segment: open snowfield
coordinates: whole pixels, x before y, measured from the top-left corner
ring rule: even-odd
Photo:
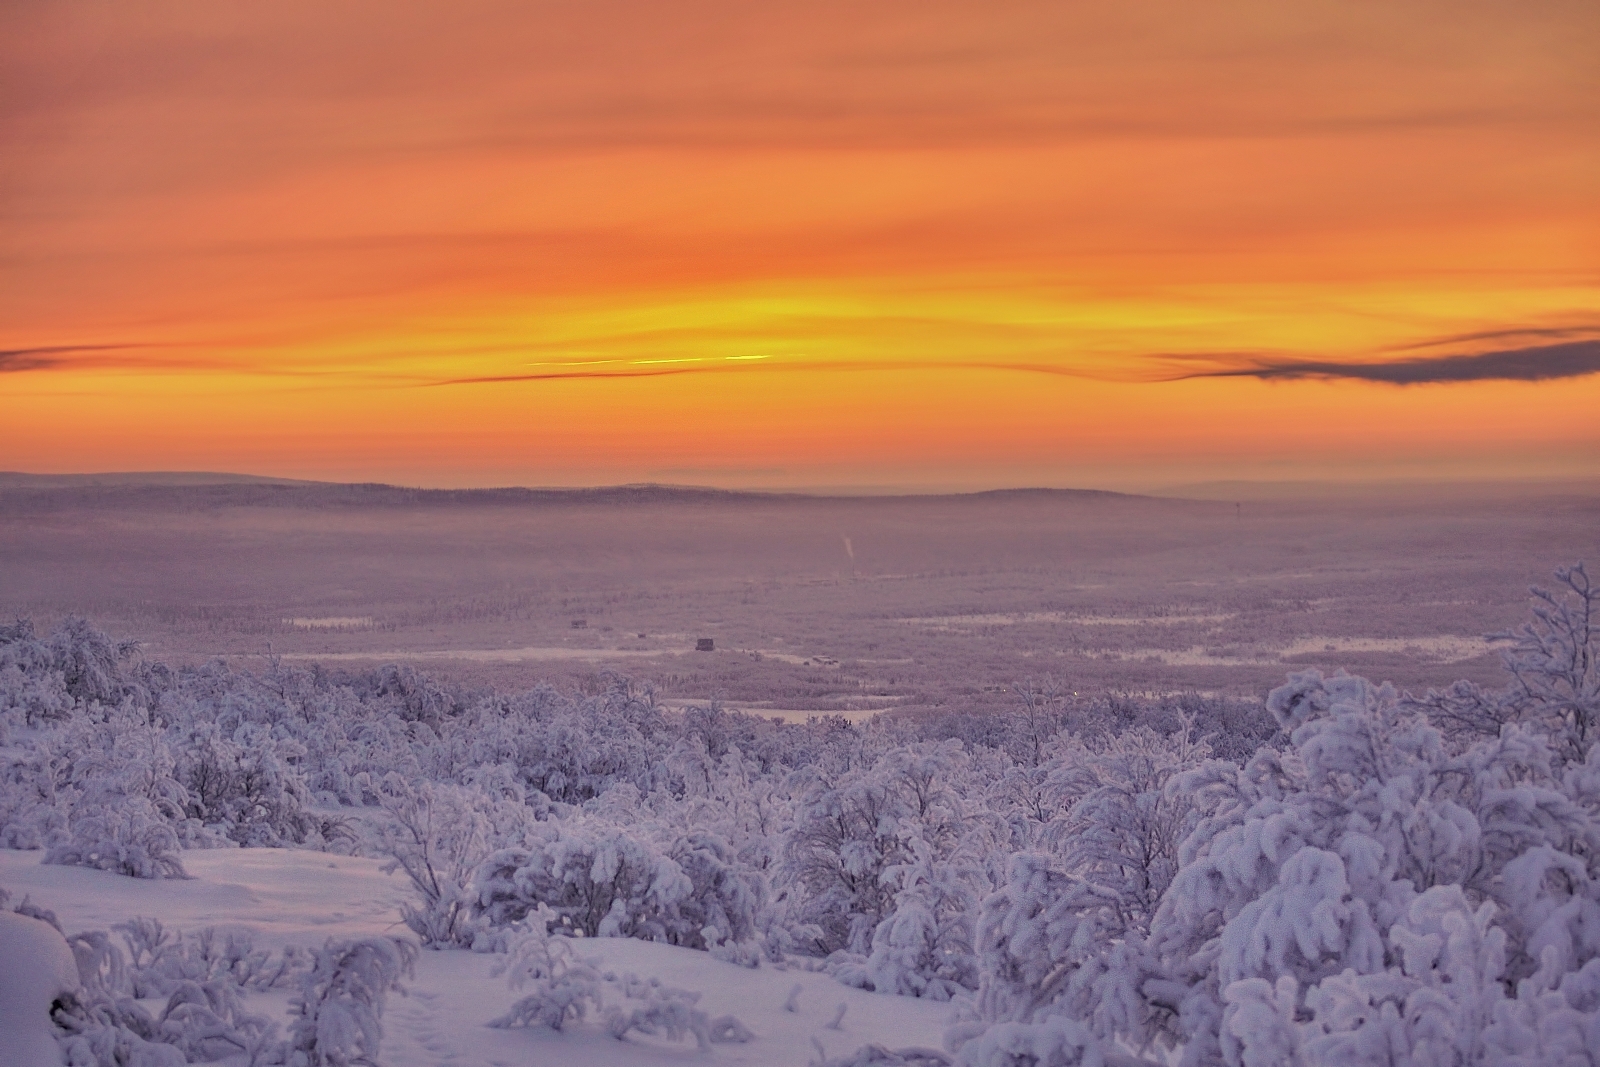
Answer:
[[[662,698],[787,713],[868,714],[878,709],[999,711],[1011,705],[1016,683],[1050,674],[1074,690],[1168,693],[1196,690],[1257,699],[1290,669],[1346,667],[1418,691],[1462,678],[1495,683],[1500,653],[1481,639],[1522,619],[1528,584],[1545,580],[1553,563],[1600,554],[1600,503],[1592,485],[1378,488],[1275,493],[1246,485],[1212,488],[1187,499],[1037,491],[922,498],[806,498],[649,489],[579,493],[421,492],[373,487],[247,485],[0,487],[0,617],[31,617],[42,626],[70,612],[90,616],[109,632],[143,641],[147,655],[180,664],[216,658],[259,668],[269,652],[297,663],[329,662],[345,669],[403,661],[467,684],[516,689],[542,681],[592,691],[608,669],[651,684]],[[714,638],[715,653],[694,653],[697,637]]]
[[[525,647],[498,649],[451,649],[424,651],[395,649],[353,653],[319,652],[284,653],[282,658],[293,661],[362,662],[417,662],[518,663],[569,660],[597,663],[685,654],[681,651],[624,649],[614,648]]]
[[[565,1029],[494,1029],[485,1025],[517,999],[503,979],[490,976],[497,957],[460,950],[422,952],[404,997],[391,997],[383,1021],[382,1062],[388,1067],[549,1065],[553,1067],[615,1067],[718,1063],[771,1067],[799,1067],[817,1059],[813,1038],[835,1056],[873,1042],[895,1047],[939,1045],[949,1005],[848,989],[826,975],[764,965],[754,970],[719,961],[702,952],[624,938],[593,938],[576,942],[583,956],[598,958],[604,971],[637,975],[704,994],[697,1005],[713,1017],[732,1013],[757,1035],[749,1044],[715,1044],[706,1054],[691,1041],[674,1043],[633,1034],[621,1042],[607,1035],[594,1019]],[[170,929],[191,933],[207,927],[252,933],[260,947],[318,946],[328,938],[407,935],[396,916],[407,893],[403,878],[381,874],[381,861],[305,851],[268,848],[187,852],[183,858],[191,880],[149,881],[78,867],[42,866],[38,851],[0,850],[0,887],[54,911],[68,933],[108,928],[135,916],[155,917]],[[288,995],[274,992],[252,995],[252,1009],[281,1015]],[[848,1006],[840,1030],[828,1029],[841,1003]],[[795,985],[802,986],[795,1013],[784,1010]]]

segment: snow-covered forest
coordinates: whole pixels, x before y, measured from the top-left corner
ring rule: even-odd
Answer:
[[[847,988],[939,1004],[945,1023],[915,1046],[808,1052],[816,1063],[986,1066],[1600,1064],[1600,594],[1580,564],[1534,594],[1530,620],[1504,635],[1505,683],[1408,694],[1347,674],[1294,673],[1261,704],[1204,696],[1075,696],[1048,679],[1024,685],[1010,714],[784,723],[706,705],[668,711],[647,686],[614,675],[604,691],[469,692],[406,667],[345,673],[301,665],[170,667],[74,618],[43,634],[25,621],[0,629],[0,847],[134,879],[186,879],[197,850],[292,849],[380,859],[409,891],[393,935],[266,948],[207,929],[173,931],[135,913],[113,929],[75,929],[57,920],[50,899],[0,898],[0,1034],[25,1064],[345,1064],[382,1062],[383,1012],[426,952],[492,957],[504,1003],[470,1026],[650,1037],[716,1057],[757,1037],[748,1019],[702,1010],[695,991],[595,963],[588,938],[631,938],[702,954],[728,968],[825,976]]]

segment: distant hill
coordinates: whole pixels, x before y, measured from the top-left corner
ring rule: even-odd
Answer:
[[[228,507],[406,507],[631,506],[636,505],[723,506],[827,503],[836,506],[963,504],[981,505],[1020,504],[1093,506],[1214,505],[1238,501],[1316,504],[1363,500],[1373,504],[1457,500],[1489,501],[1549,497],[1595,498],[1600,495],[1600,482],[1589,480],[1439,482],[1415,481],[1216,481],[1176,485],[1137,495],[1104,490],[1024,487],[962,492],[848,492],[835,489],[804,491],[746,490],[654,483],[588,487],[514,487],[447,489],[418,488],[379,483],[342,483],[216,472],[177,472],[54,474],[0,472],[0,507],[7,511],[85,507],[178,509]]]
[[[157,471],[153,472],[109,472],[78,474],[35,474],[19,472],[0,471],[0,488],[73,488],[97,486],[187,486],[210,485],[284,485],[307,486],[336,484],[331,483],[220,472]]]
[[[376,483],[334,483],[208,472],[138,472],[65,475],[0,472],[0,500],[6,508],[81,506],[186,507],[252,506],[327,507],[591,505],[720,505],[826,502],[840,504],[937,502],[987,504],[1010,502],[1108,503],[1118,501],[1154,502],[1156,498],[1096,490],[1037,488],[1002,489],[964,493],[847,494],[740,490],[650,483],[578,488],[523,488],[424,489]]]
[[[1521,499],[1545,496],[1600,496],[1600,480],[1567,478],[1562,479],[1480,480],[1441,480],[1403,479],[1360,481],[1223,480],[1183,484],[1151,490],[1151,496],[1195,500],[1230,501],[1436,500],[1466,498],[1478,500]]]

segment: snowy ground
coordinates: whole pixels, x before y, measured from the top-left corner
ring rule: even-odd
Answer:
[[[515,998],[502,980],[489,975],[496,958],[462,951],[422,953],[407,996],[391,999],[384,1020],[383,1063],[390,1067],[540,1064],[600,1067],[710,1062],[768,1067],[800,1066],[816,1059],[813,1037],[835,1056],[865,1044],[939,1046],[949,1005],[862,992],[842,986],[825,975],[763,967],[753,970],[718,961],[705,953],[625,939],[596,939],[580,942],[580,955],[598,957],[604,970],[660,978],[664,984],[704,992],[698,1006],[712,1016],[734,1014],[758,1036],[748,1044],[718,1044],[705,1054],[692,1043],[656,1042],[635,1033],[619,1043],[591,1020],[563,1031],[491,1029],[484,1023],[505,1011]],[[40,865],[41,852],[0,850],[0,888],[55,911],[67,932],[106,928],[134,916],[151,916],[175,930],[194,931],[208,926],[252,932],[260,946],[319,945],[325,938],[403,934],[395,915],[407,891],[399,878],[382,875],[380,861],[293,850],[251,849],[184,853],[191,881],[138,880],[84,868]],[[282,1011],[287,995],[258,993],[259,1011]],[[848,1005],[841,1030],[827,1028],[841,1003]],[[784,1008],[795,984],[802,987],[795,1013]]]
[[[281,656],[284,660],[305,661],[388,662],[457,660],[473,662],[532,662],[552,660],[572,660],[596,662],[617,659],[655,658],[682,654],[682,650],[647,650],[608,648],[540,647],[495,649],[453,649],[422,651],[390,650],[350,653],[292,653]]]

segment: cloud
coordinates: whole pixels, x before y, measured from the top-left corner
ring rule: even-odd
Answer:
[[[598,369],[575,362],[562,367],[528,373],[457,378],[423,383],[431,387],[573,380],[625,379],[696,375],[815,372],[878,372],[995,371],[1098,380],[1119,380],[1119,376],[1063,364],[913,359],[851,360],[782,359],[759,362],[734,362],[738,357],[713,357],[702,360],[670,361],[696,364],[691,366],[660,367],[642,365],[658,361],[634,360],[607,360],[595,362],[631,364],[635,366]]]
[[[1531,348],[1535,342],[1562,342],[1574,340],[1600,340],[1600,326],[1590,325],[1569,325],[1545,327],[1510,327],[1453,335],[1388,347],[1388,351],[1410,351],[1491,341],[1499,342],[1516,341],[1528,342]]]
[[[1591,339],[1565,343],[1497,350],[1493,351],[1374,362],[1287,359],[1258,361],[1252,365],[1177,375],[1163,380],[1250,377],[1266,381],[1314,380],[1356,380],[1399,385],[1433,384],[1482,381],[1512,381],[1535,382],[1581,377],[1600,372],[1600,340]]]
[[[717,373],[725,369],[718,367],[697,367],[625,371],[600,371],[583,369],[563,370],[525,374],[474,377],[443,380],[427,383],[431,386],[450,386],[589,379],[619,379],[664,377],[697,374]]]
[[[1202,357],[1166,354],[1155,359],[1226,361],[1241,365],[1169,375],[1108,372],[1064,363],[965,360],[890,359],[864,360],[771,359],[756,363],[736,363],[719,357],[668,361],[680,366],[648,366],[650,360],[598,360],[599,367],[576,362],[527,373],[456,378],[423,383],[428,386],[457,386],[571,380],[644,378],[739,373],[992,371],[1084,379],[1158,383],[1204,378],[1253,378],[1266,381],[1323,380],[1355,380],[1398,385],[1434,384],[1479,381],[1550,381],[1600,373],[1600,338],[1565,343],[1465,354],[1382,361],[1317,360],[1250,353],[1209,353]],[[1505,331],[1509,336],[1537,331]]]
[[[105,345],[63,345],[13,349],[0,349],[0,374],[55,369],[69,366],[102,365],[125,362],[121,360],[92,356],[87,359],[69,357],[148,347],[136,344],[109,344]]]

